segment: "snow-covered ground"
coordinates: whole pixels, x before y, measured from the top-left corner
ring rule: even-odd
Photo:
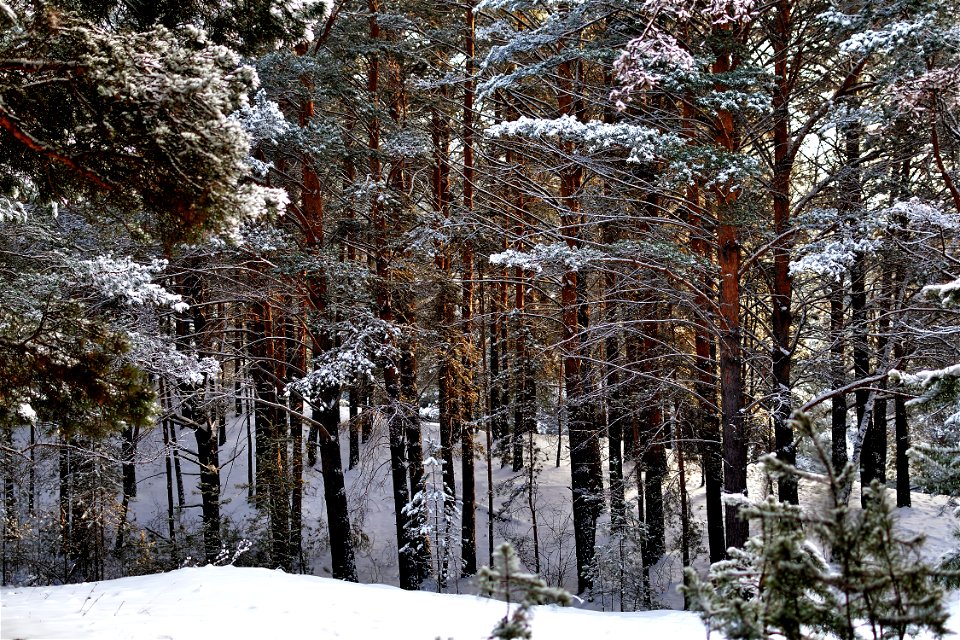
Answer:
[[[285,574],[275,570],[232,567],[185,568],[163,574],[57,587],[0,589],[0,638],[207,638],[212,637],[261,638],[270,633],[317,638],[485,638],[506,609],[504,604],[467,595],[404,592],[384,584],[396,581],[396,551],[386,437],[381,424],[371,441],[363,445],[361,465],[345,473],[353,525],[364,532],[364,544],[356,549],[361,580],[368,585],[348,584],[317,576],[329,575],[329,551],[326,547],[322,480],[318,467],[305,470],[304,509],[306,571],[314,576]],[[572,609],[539,608],[534,619],[534,638],[593,640],[627,634],[683,640],[705,638],[705,629],[694,614],[676,611],[607,614],[595,610],[619,608],[610,596],[601,595]],[[539,470],[536,508],[540,531],[541,574],[551,583],[572,587],[575,580],[567,447],[563,438],[557,467],[557,435],[535,436]],[[247,464],[245,415],[228,422],[228,443],[221,451],[224,518],[245,538],[258,515],[247,497]],[[162,442],[154,431],[141,444],[137,496],[128,515],[135,527],[162,532],[166,503]],[[934,558],[955,547],[953,507],[947,497],[914,493],[912,509],[897,509],[898,526],[906,532],[926,534],[926,555]],[[524,493],[505,511],[504,503],[523,477],[495,462],[491,471],[496,492],[494,510],[502,513],[494,528],[495,543],[512,539],[531,570],[531,547],[522,548],[531,531],[531,513]],[[655,571],[659,605],[678,609],[682,601],[675,588],[680,576],[679,551],[671,543],[670,550]],[[478,561],[487,563],[487,468],[482,458],[477,461]],[[188,529],[197,526],[196,465],[184,459],[187,505],[177,522]],[[704,521],[704,495],[696,465],[688,465],[687,487],[695,520]],[[750,496],[758,499],[772,488],[754,465],[750,475]],[[801,504],[814,509],[821,499],[812,483],[801,482]],[[952,612],[950,627],[960,633],[960,596],[951,595],[947,604]],[[447,590],[469,595],[477,591],[471,579],[454,579]],[[436,438],[436,423],[425,423],[425,439]],[[667,486],[675,490],[679,478],[674,467]],[[180,432],[181,443],[189,448],[193,443],[188,432]],[[694,562],[701,571],[707,566],[704,553]],[[346,433],[340,434],[346,463]],[[605,540],[602,521],[599,542]]]
[[[237,640],[249,638],[326,638],[413,640],[477,640],[489,637],[490,630],[506,611],[505,603],[473,596],[402,591],[395,587],[344,583],[327,578],[288,574],[264,568],[210,567],[180,569],[169,573],[66,586],[3,589],[0,613],[0,639],[33,639],[108,640],[117,639],[172,640],[226,638]],[[533,638],[547,640],[595,640],[631,638],[657,638],[671,640],[702,640],[706,630],[694,613],[668,610],[631,613],[605,613],[574,608],[536,607],[533,620]],[[960,596],[950,597],[951,629],[960,632]]]
[[[345,583],[326,578],[286,574],[280,571],[226,566],[179,569],[170,573],[56,587],[3,589],[0,635],[3,639],[68,639],[72,640],[230,638],[337,638],[411,640],[477,640],[488,637],[493,626],[506,612],[505,603],[473,596],[401,591],[394,587]],[[646,637],[682,640],[704,638],[704,627],[693,613],[670,611],[614,614],[568,608],[536,607],[533,624],[534,638],[551,639],[572,638],[594,640]]]

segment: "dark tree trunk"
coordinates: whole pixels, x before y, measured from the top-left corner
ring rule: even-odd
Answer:
[[[222,546],[220,534],[220,493],[218,447],[215,419],[207,412],[202,415],[196,409],[199,396],[204,390],[205,384],[198,387],[181,386],[181,413],[186,420],[186,424],[193,430],[197,446],[197,459],[199,467],[199,490],[201,498],[202,525],[205,555],[207,562],[213,562],[217,557]],[[201,346],[197,355],[204,356],[203,346],[207,344],[209,337],[207,333],[207,320],[202,303],[204,295],[199,276],[192,274],[186,278],[184,285],[185,298],[191,302],[190,319],[180,318],[176,323],[178,344],[185,349],[191,339]]]
[[[177,546],[175,526],[174,481],[172,470],[172,456],[168,451],[164,456],[166,484],[167,508],[167,525],[168,535],[172,558],[175,562],[179,560]],[[169,420],[164,419],[161,424],[164,448],[170,449],[170,445],[169,430],[174,427]],[[161,399],[163,396],[163,382],[161,378],[160,385],[160,389]]]
[[[359,465],[360,455],[361,424],[359,391],[358,384],[354,383],[348,388],[349,418],[349,463],[348,468],[352,469]]]
[[[833,284],[830,297],[830,347],[831,385],[835,390],[842,387],[846,384],[844,348],[844,287],[841,279]],[[847,402],[845,394],[834,395],[831,401],[832,466],[838,474],[848,461],[847,447]]]
[[[908,425],[908,417],[905,398],[898,394],[895,398],[894,404],[895,408],[895,426],[897,487],[897,507],[911,507],[911,497],[909,459],[907,452],[910,447],[910,441]],[[898,367],[905,367],[905,352],[902,342],[896,342],[894,352],[894,356]]]
[[[357,582],[354,552],[339,437],[341,385],[330,382],[318,390],[320,426],[312,425],[308,440],[308,461],[315,464],[316,452],[315,438],[318,438],[332,560],[332,578]],[[318,254],[325,245],[325,207],[319,178],[308,158],[304,159],[302,172],[303,180],[302,212],[306,251]],[[329,325],[336,321],[328,309],[330,300],[328,273],[321,267],[307,274],[308,288],[306,299],[309,308],[314,312],[316,325],[312,329],[312,351],[315,356],[328,353],[337,347]],[[314,115],[314,104],[306,101],[301,112],[301,127],[306,127]]]
[[[535,407],[528,404],[530,393],[526,387],[532,378],[527,371],[532,368],[528,360],[528,355],[526,346],[527,338],[527,331],[524,308],[525,302],[525,284],[523,271],[518,267],[515,274],[516,286],[514,308],[516,316],[515,345],[515,356],[513,364],[513,374],[514,418],[511,438],[513,471],[518,473],[523,467],[523,435],[528,423],[527,416],[529,412],[534,411]]]
[[[596,532],[596,523],[602,498],[598,491],[596,476],[599,457],[599,441],[593,428],[591,412],[585,397],[586,382],[580,354],[580,328],[578,314],[577,283],[578,274],[571,271],[563,275],[561,294],[564,320],[564,341],[567,353],[564,359],[564,385],[566,389],[566,409],[571,465],[571,482],[573,498],[573,519],[578,571],[578,592],[582,593],[592,587],[591,569],[593,561]]]
[[[692,430],[698,441],[701,463],[701,476],[705,489],[708,542],[710,563],[718,562],[726,557],[726,548],[722,501],[723,479],[723,462],[720,423],[718,418],[716,374],[715,343],[708,327],[708,320],[711,316],[709,300],[705,294],[713,288],[712,278],[706,273],[700,280],[700,289],[695,295],[694,301],[698,314],[695,327],[694,346],[695,387],[697,396],[696,425]],[[690,223],[694,228],[704,225],[704,213],[702,209],[702,196],[699,186],[695,184],[687,187],[687,199],[691,204]],[[693,235],[691,244],[695,254],[708,264],[714,264],[714,257],[706,240],[707,230],[703,229]],[[687,121],[693,118],[692,108],[684,105],[684,117]]]
[[[878,480],[882,483],[886,482],[886,474],[888,439],[888,404],[886,396],[887,380],[884,378],[876,383],[878,390],[872,418],[871,433],[875,441],[876,447],[874,453]],[[877,320],[876,352],[881,355],[886,352],[889,339],[890,321],[893,310],[893,274],[888,265],[884,265],[881,278],[882,299]]]
[[[276,358],[273,311],[268,303],[258,301],[252,305],[251,375],[255,389],[255,411],[257,431],[257,506],[265,509],[270,520],[271,558],[273,563],[287,571],[293,570],[289,549],[290,534],[289,523],[289,497],[286,487],[286,475],[280,451],[281,439],[285,450],[286,434],[286,423],[284,415],[278,411],[278,378],[276,370]]]
[[[200,466],[199,487],[201,496],[204,546],[205,557],[208,562],[215,561],[221,549],[220,526],[220,499],[219,468],[217,440],[211,428],[197,428],[194,430],[197,446],[198,462]]]
[[[864,254],[858,253],[851,268],[851,316],[850,331],[853,357],[854,379],[858,380],[868,377],[870,373],[870,356],[867,338],[867,321],[865,284],[866,278],[866,258]],[[875,431],[875,421],[871,420],[871,424],[867,425],[863,440],[860,459],[861,485],[862,490],[868,488],[871,482],[879,479],[878,458],[878,439]],[[866,410],[870,394],[869,388],[859,387],[855,391],[855,402],[857,421],[857,429],[861,429],[864,420],[868,418]]]
[[[303,424],[304,398],[296,393],[291,393],[289,421],[292,447],[291,473],[290,549],[300,572],[304,570],[304,560],[302,530],[303,474]],[[290,375],[300,378],[306,374],[306,346],[304,333],[295,322],[291,321],[288,326],[288,370],[294,372]]]
[[[359,391],[361,410],[360,428],[361,444],[367,443],[372,435],[372,428],[373,426],[371,408],[371,385],[369,381],[365,380],[359,383]],[[366,412],[366,416],[362,415]]]
[[[411,590],[419,589],[420,581],[418,566],[407,526],[408,519],[402,512],[411,499],[407,476],[407,455],[405,438],[404,409],[402,402],[399,363],[390,361],[384,368],[384,386],[389,403],[387,421],[389,440],[398,555],[400,588]],[[387,218],[378,197],[372,197],[371,202],[370,218],[373,229],[373,252],[371,256],[377,278],[375,296],[378,316],[383,322],[394,323],[394,316],[391,287],[392,271]],[[369,172],[374,181],[382,180],[382,169],[379,155],[380,143],[380,123],[376,114],[379,107],[379,55],[375,49],[369,56],[367,83],[367,90],[373,116],[368,124]],[[378,19],[379,0],[368,0],[369,36],[374,43],[380,39],[381,30]]]
[[[777,458],[786,464],[796,465],[796,454],[793,431],[789,421],[792,408],[792,393],[791,370],[793,347],[790,336],[792,321],[792,279],[789,272],[789,266],[792,242],[787,234],[790,226],[790,192],[794,157],[790,147],[789,127],[790,109],[789,103],[792,85],[788,69],[788,51],[792,30],[790,0],[778,0],[776,6],[774,36],[775,71],[777,86],[773,96],[774,118],[774,164],[773,189],[774,228],[778,241],[774,247],[774,279],[772,295],[772,372],[775,389],[773,416]],[[797,479],[793,474],[787,474],[778,480],[778,496],[781,501],[794,504],[798,503]]]
[[[407,450],[407,467],[409,478],[411,496],[425,489],[422,435],[418,404],[416,342],[411,338],[407,338],[402,341],[400,353],[400,407]],[[431,554],[430,539],[425,535],[412,538],[414,546],[414,563],[419,585],[431,572]],[[412,321],[413,307],[408,305],[404,312],[402,322]]]
[[[667,436],[664,431],[663,416],[658,389],[654,389],[647,400],[648,405],[640,415],[642,438],[642,461],[645,472],[644,477],[645,513],[647,530],[644,539],[645,546],[643,551],[644,563],[648,568],[657,562],[665,553],[665,518],[663,492],[663,484],[667,471],[667,462],[664,442]],[[647,363],[654,359],[654,350],[659,339],[656,318],[653,322],[644,322],[643,354],[642,358],[648,379],[656,379],[656,373]]]
[[[340,410],[339,405],[340,389],[328,388],[320,398],[319,421],[326,432],[321,434],[320,451],[321,468],[323,479],[332,562],[332,578],[354,582],[358,581],[344,478],[339,437]]]
[[[455,490],[454,445],[461,431],[461,394],[460,381],[462,376],[457,363],[456,345],[459,341],[456,335],[454,312],[455,285],[452,278],[451,267],[450,246],[440,246],[435,261],[440,277],[440,290],[437,296],[436,320],[444,345],[441,349],[438,377],[439,427],[440,452],[443,462],[442,473],[443,483],[451,493]],[[431,114],[431,133],[434,160],[431,181],[433,208],[438,218],[449,219],[450,189],[450,171],[449,156],[450,122],[435,106]],[[444,503],[446,517],[451,517],[453,504]],[[448,99],[446,87],[441,89],[440,99],[444,101]],[[419,489],[412,487],[414,493]]]
[[[399,576],[400,588],[408,590],[417,590],[421,583],[419,566],[413,547],[413,540],[407,525],[408,519],[403,512],[411,497],[407,477],[407,459],[403,413],[399,397],[399,374],[395,365],[388,365],[384,371],[386,393],[391,402],[388,412],[387,423],[391,461],[391,473],[394,503],[398,552]]]
[[[123,490],[123,498],[126,501],[137,496],[137,485],[135,459],[136,454],[138,433],[135,433],[134,427],[127,427],[121,430],[122,443],[121,447]]]
[[[490,298],[491,304],[489,354],[489,373],[490,387],[489,396],[491,439],[499,446],[502,440],[507,433],[508,426],[501,368],[501,355],[505,350],[505,346],[501,340],[501,327],[503,323],[500,288],[506,288],[505,277],[502,277],[499,282],[495,283]]]
[[[681,526],[680,538],[681,552],[681,566],[684,570],[691,565],[691,555],[690,550],[693,542],[691,534],[690,519],[690,511],[688,495],[684,453],[685,446],[677,408],[675,405],[673,418],[674,426],[673,436],[675,444],[675,454],[677,462]],[[684,595],[683,604],[683,611],[689,608],[686,595]],[[684,573],[683,584],[687,585],[686,575]]]
[[[473,248],[468,240],[462,252],[463,274],[463,296],[462,305],[464,388],[460,403],[463,421],[461,460],[462,464],[462,492],[461,567],[463,575],[473,575],[477,571],[476,534],[476,503],[474,453],[473,398],[475,394],[473,382],[473,371],[476,365],[476,358],[473,345],[473,295],[474,261]],[[471,0],[465,11],[465,48],[467,81],[464,88],[463,111],[463,139],[464,143],[463,160],[463,206],[468,217],[473,215],[474,170],[474,96],[475,16]]]
[[[721,407],[723,438],[723,463],[724,491],[729,495],[747,495],[747,441],[743,411],[744,386],[742,377],[743,364],[740,316],[741,308],[740,271],[742,256],[737,215],[739,194],[726,184],[714,186],[716,221],[716,241],[720,283],[718,352],[719,356]],[[730,48],[732,41],[730,24],[714,26],[717,52],[710,70],[721,78],[736,68],[736,60]],[[713,119],[714,136],[717,147],[728,152],[735,152],[738,146],[737,135],[733,114],[725,109],[719,109]],[[728,547],[742,548],[749,537],[749,524],[740,517],[737,504],[727,504],[725,514],[726,542]]]
[[[619,388],[620,380],[617,367],[621,365],[619,338],[616,332],[612,331],[605,341],[605,361],[607,365],[606,387],[607,395],[608,472],[609,472],[611,527],[613,531],[620,531],[626,524],[626,514],[625,491],[623,472],[623,453],[622,438],[623,426],[628,419],[623,409],[623,398]],[[608,303],[607,324],[616,324],[616,308],[612,303]]]

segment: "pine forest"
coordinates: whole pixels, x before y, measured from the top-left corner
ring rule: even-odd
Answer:
[[[952,501],[960,492],[960,3],[940,0],[0,0],[0,527],[4,600],[17,589],[104,581],[212,565],[250,567],[438,593],[478,593],[515,603],[495,627],[477,628],[477,637],[528,638],[535,605],[554,603],[609,612],[688,609],[726,638],[899,638],[947,633],[948,600],[960,584],[960,548]]]

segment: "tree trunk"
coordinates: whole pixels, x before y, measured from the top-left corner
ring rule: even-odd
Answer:
[[[623,397],[619,387],[620,379],[617,367],[621,366],[619,339],[618,332],[611,329],[609,336],[605,340],[605,348],[607,403],[608,464],[611,520],[611,530],[621,532],[626,523],[626,514],[625,491],[623,472],[623,446],[622,431],[627,419],[623,406]],[[614,303],[607,301],[607,324],[617,325],[617,309]],[[613,276],[608,274],[608,290],[612,290],[616,287],[612,284]]]
[[[258,506],[265,508],[270,520],[271,562],[289,572],[293,569],[290,555],[289,498],[286,485],[287,471],[285,467],[286,431],[286,417],[276,408],[279,404],[279,377],[276,370],[277,360],[274,310],[269,302],[257,301],[251,307],[253,318],[251,325],[253,338],[251,346],[252,363],[251,372],[256,392],[256,419],[259,432],[257,464],[258,468]]]
[[[339,438],[341,384],[330,383],[318,390],[320,431],[319,435],[319,447],[332,559],[332,577],[356,583],[357,577]],[[319,178],[307,159],[303,161],[303,191],[302,212],[306,249],[315,255],[319,264],[320,253],[325,244],[325,232],[324,225],[325,211]],[[307,274],[308,293],[307,302],[320,323],[333,323],[328,311],[329,297],[328,274],[321,268]],[[315,357],[329,352],[335,348],[334,336],[329,328],[322,325],[313,329],[312,350]],[[307,101],[301,114],[301,126],[306,126],[314,114],[314,104]]]
[[[207,381],[198,386],[182,385],[181,412],[188,426],[193,430],[197,447],[197,459],[199,467],[199,490],[201,498],[202,525],[205,555],[207,562],[212,562],[217,558],[222,546],[220,534],[220,496],[218,443],[214,420],[208,411],[201,415],[197,410],[198,396],[204,392]],[[190,273],[183,283],[184,297],[191,302],[189,321],[186,317],[178,318],[176,323],[178,343],[186,350],[189,339],[199,344],[197,356],[206,356],[204,348],[209,338],[206,328],[207,321],[202,302],[204,296],[199,276]]]
[[[512,373],[514,404],[514,418],[511,438],[512,450],[512,467],[514,472],[520,471],[523,467],[523,435],[528,423],[527,416],[530,411],[534,411],[536,407],[528,405],[529,391],[526,387],[531,378],[527,372],[531,369],[526,346],[528,329],[526,325],[525,314],[525,274],[521,268],[517,267],[515,273],[515,287],[514,306],[516,325],[514,342],[515,354]]]
[[[349,416],[349,458],[348,469],[353,469],[359,465],[360,455],[361,424],[360,411],[360,404],[358,383],[353,383],[348,390]]]
[[[727,183],[714,186],[716,219],[716,239],[720,281],[719,328],[719,353],[721,408],[723,422],[724,490],[728,495],[747,495],[747,439],[744,431],[742,358],[740,269],[742,256],[737,217],[737,203],[738,193]],[[727,504],[725,513],[726,543],[729,547],[743,547],[749,536],[749,525],[739,514],[739,507],[735,504]],[[735,153],[737,145],[733,114],[725,109],[719,109],[714,119],[714,141],[721,150]],[[730,47],[732,40],[729,24],[715,27],[719,49],[711,69],[714,74],[721,76],[733,71],[736,67]],[[718,83],[719,90],[726,88]]]
[[[713,289],[713,282],[708,270],[702,277],[694,296],[695,310],[694,357],[697,426],[693,430],[698,440],[701,463],[701,475],[705,490],[705,500],[710,563],[718,562],[726,557],[726,542],[722,501],[723,479],[723,458],[720,423],[718,418],[715,343],[707,322],[712,319],[711,305],[705,293]],[[699,185],[693,184],[687,188],[687,200],[691,209],[688,219],[695,230],[691,239],[692,251],[710,266],[716,262],[706,237],[709,232],[705,227],[704,212],[702,206],[703,197]],[[685,121],[692,123],[693,109],[685,102],[683,109]]]
[[[790,99],[792,84],[788,71],[788,49],[792,33],[791,9],[789,0],[777,0],[774,33],[774,63],[777,86],[773,96],[774,118],[774,150],[773,185],[774,231],[778,239],[773,249],[774,263],[774,278],[772,294],[772,371],[775,388],[773,415],[777,459],[791,466],[797,464],[793,430],[789,421],[792,408],[791,370],[793,347],[790,336],[792,320],[792,280],[789,270],[792,242],[787,234],[790,227],[790,206],[791,183],[794,156],[790,148]],[[781,501],[794,504],[798,503],[797,479],[793,474],[787,474],[778,480],[778,496]]]
[[[340,388],[327,388],[320,397],[321,408],[319,420],[325,431],[320,438],[320,456],[330,540],[333,578],[354,582],[358,582],[343,470],[341,452],[338,434],[340,421],[339,410]]]
[[[895,398],[895,425],[896,459],[897,481],[896,486],[898,507],[911,507],[911,495],[909,461],[908,452],[910,445],[906,399],[899,393]],[[894,346],[894,357],[898,368],[905,368],[906,360],[905,350],[902,342],[898,341]]]
[[[642,411],[640,415],[642,438],[642,458],[644,470],[645,522],[647,529],[644,539],[643,562],[648,569],[656,563],[665,553],[665,518],[663,492],[663,483],[667,473],[667,464],[664,440],[668,437],[664,430],[663,417],[659,389],[655,388],[646,401],[648,405]],[[657,374],[648,363],[654,358],[654,349],[659,339],[656,317],[652,321],[644,321],[642,366],[649,379],[657,379]]]
[[[292,391],[289,402],[290,406],[289,420],[292,449],[291,469],[292,473],[290,528],[290,549],[301,573],[305,570],[302,533],[303,469],[303,424],[304,398]],[[290,342],[288,349],[288,369],[297,372],[293,375],[299,378],[306,374],[306,343],[304,333],[295,321],[290,321],[287,333]]]
[[[733,211],[721,211],[718,229],[718,250],[721,284],[720,320],[721,332],[719,341],[724,454],[724,492],[730,495],[747,495],[747,443],[744,431],[742,364],[740,325],[740,309],[739,274],[741,251],[735,225],[728,220]],[[739,507],[734,504],[727,504],[725,514],[726,542],[728,546],[742,548],[749,536],[748,522],[739,517]]]
[[[832,283],[830,298],[830,344],[831,386],[835,389],[842,388],[846,382],[846,368],[844,354],[844,288],[842,279]],[[832,466],[838,474],[848,461],[847,447],[847,402],[845,393],[834,395],[831,401]]]
[[[888,404],[886,396],[887,381],[885,377],[876,383],[879,389],[878,396],[875,402],[871,432],[877,447],[871,452],[874,454],[878,480],[883,484],[886,483],[886,471],[888,440],[887,436],[888,428]],[[886,352],[889,339],[890,321],[893,310],[893,273],[889,265],[885,264],[882,271],[881,282],[882,293],[877,322],[876,353],[881,354]]]
[[[461,258],[463,269],[463,275],[461,316],[463,323],[462,335],[463,385],[460,403],[463,429],[461,437],[462,487],[461,565],[462,575],[473,575],[477,569],[476,536],[476,504],[474,446],[475,431],[474,424],[474,398],[476,394],[473,382],[473,373],[477,363],[473,342],[474,255],[472,244],[468,240],[463,247]],[[464,88],[463,111],[463,208],[468,219],[472,218],[474,205],[474,129],[475,17],[472,0],[465,9],[465,48],[467,81]]]
[[[127,427],[121,430],[122,443],[121,448],[123,487],[123,496],[126,501],[137,496],[137,485],[135,461],[137,446],[137,436],[133,427]]]

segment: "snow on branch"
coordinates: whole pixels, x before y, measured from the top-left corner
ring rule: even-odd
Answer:
[[[944,422],[944,426],[960,425],[960,362],[940,369],[923,370],[910,374],[895,370],[890,371],[890,381],[894,384],[900,384],[920,390],[920,395],[906,403],[910,405],[919,405],[935,403],[947,406],[950,412]],[[939,285],[929,285],[922,290],[922,295],[937,300],[945,307],[950,308],[960,307],[960,277],[950,282]]]
[[[605,255],[597,250],[582,248],[572,248],[564,244],[536,244],[529,252],[525,252],[509,249],[501,253],[493,254],[489,257],[490,264],[508,267],[518,267],[526,271],[537,273],[541,273],[546,266],[558,266],[565,271],[578,271],[592,261],[602,259]]]
[[[814,250],[791,262],[789,267],[791,275],[802,273],[809,273],[822,276],[826,276],[833,280],[838,281],[848,270],[853,264],[858,254],[872,253],[879,248],[879,241],[867,238],[843,238],[836,240],[820,243]]]
[[[901,21],[893,22],[878,30],[869,29],[856,32],[848,39],[840,43],[839,50],[844,53],[862,55],[877,51],[886,53],[912,39],[927,26],[927,19],[923,17],[915,21]]]
[[[186,311],[189,307],[182,299],[180,295],[171,293],[160,285],[153,282],[155,275],[161,273],[167,266],[166,260],[154,259],[148,264],[137,263],[129,256],[118,259],[103,255],[91,260],[81,260],[76,265],[76,272],[81,280],[93,285],[101,296],[107,299],[118,299],[129,305],[151,305],[169,307],[178,312]]]
[[[619,79],[624,85],[612,95],[622,109],[625,102],[633,92],[653,89],[667,73],[677,70],[690,71],[695,68],[695,61],[692,55],[670,35],[655,28],[653,34],[631,40],[614,65]]]
[[[960,307],[960,278],[940,285],[929,285],[923,288],[921,293],[925,296],[931,299],[937,300],[945,307]]]
[[[379,364],[398,355],[393,345],[400,332],[395,325],[381,320],[368,313],[333,325],[327,330],[337,335],[339,347],[315,356],[313,370],[302,378],[289,384],[286,390],[287,394],[294,392],[312,400],[317,399],[322,390],[347,384],[358,379],[371,377]]]
[[[909,400],[906,405],[921,405],[938,401],[955,402],[953,409],[944,422],[945,426],[960,425],[960,364],[955,364],[939,369],[922,370],[912,374],[905,373],[895,369],[890,371],[889,380],[894,384],[899,384],[918,389],[920,393],[919,397]]]
[[[268,141],[274,144],[291,130],[291,125],[286,119],[277,103],[268,99],[264,90],[260,89],[255,95],[253,102],[245,105],[239,110],[232,114],[231,118],[239,122],[250,137],[252,142]]]
[[[755,0],[708,0],[705,6],[684,0],[646,0],[644,7],[651,17],[639,37],[632,39],[614,65],[619,79],[623,83],[621,89],[613,91],[612,96],[621,108],[633,92],[651,90],[669,73],[679,71],[693,71],[696,67],[696,61],[687,48],[658,26],[658,17],[668,17],[680,23],[690,22],[696,17],[706,17],[712,25],[742,24],[752,21],[757,15]]]
[[[215,358],[209,357],[200,358],[194,353],[181,351],[164,338],[136,331],[127,331],[127,338],[131,349],[124,357],[142,370],[192,386],[201,385],[208,377],[220,374],[220,364]]]
[[[847,272],[858,254],[870,254],[881,249],[890,230],[929,231],[940,231],[958,229],[960,225],[955,216],[946,213],[938,207],[924,202],[916,198],[895,202],[892,206],[860,216],[852,223],[842,220],[838,212],[832,209],[819,209],[812,212],[809,221],[815,228],[847,222],[840,235],[813,242],[801,249],[802,254],[790,264],[790,274],[809,273],[837,280]]]
[[[522,117],[512,121],[502,122],[487,129],[486,134],[491,137],[521,136],[533,138],[557,138],[561,140],[583,142],[589,152],[610,148],[623,148],[629,151],[628,161],[640,163],[653,161],[663,156],[667,148],[680,146],[684,143],[678,136],[667,134],[650,127],[626,124],[609,124],[594,120],[584,122],[566,114],[558,118],[553,119]]]

